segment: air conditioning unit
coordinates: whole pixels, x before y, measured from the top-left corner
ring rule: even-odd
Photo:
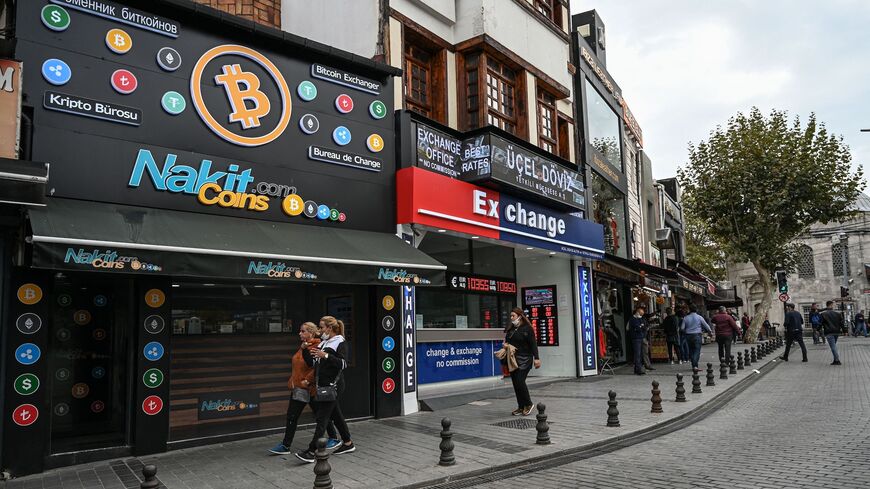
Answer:
[[[661,249],[674,249],[676,248],[674,240],[673,228],[661,228],[655,230],[655,242],[657,246]]]

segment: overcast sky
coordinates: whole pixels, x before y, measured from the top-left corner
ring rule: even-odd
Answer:
[[[854,165],[863,165],[865,177],[870,177],[870,133],[859,133],[860,128],[870,128],[870,0],[727,0],[709,1],[687,0],[571,0],[573,14],[595,8],[606,25],[607,69],[622,89],[625,98],[643,130],[645,147],[652,159],[655,178],[671,177],[687,158],[687,143],[706,139],[710,130],[738,111],[748,111],[754,104],[767,113],[771,108],[784,109],[804,120],[811,111],[834,133],[843,135],[852,152]]]

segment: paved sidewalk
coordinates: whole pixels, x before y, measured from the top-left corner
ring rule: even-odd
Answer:
[[[503,474],[492,474],[492,478],[463,481],[466,487],[488,488],[521,487],[540,489],[583,488],[616,488],[673,489],[677,488],[862,489],[870,486],[870,417],[867,412],[870,407],[870,340],[841,339],[839,346],[843,366],[830,366],[831,355],[826,345],[807,345],[809,362],[791,361],[781,365],[705,419],[675,432],[604,455],[595,456],[560,466],[505,479]]]
[[[360,422],[350,426],[358,452],[330,457],[332,480],[337,488],[365,487],[380,488],[411,485],[547,455],[591,444],[654,426],[688,412],[719,395],[776,357],[769,356],[726,380],[719,380],[718,360],[714,365],[717,386],[703,388],[703,394],[691,394],[691,366],[656,364],[657,370],[645,376],[632,375],[629,367],[621,367],[616,373],[557,383],[532,390],[533,401],[546,403],[550,424],[551,446],[535,446],[534,415],[524,418],[511,416],[510,412],[515,406],[513,396],[489,399],[435,412],[423,412],[404,417]],[[292,456],[270,456],[266,450],[278,441],[277,435],[215,445],[173,451],[159,455],[102,462],[53,470],[40,475],[15,479],[1,486],[10,489],[50,488],[90,489],[94,488],[117,489],[138,487],[138,482],[123,474],[132,471],[141,476],[142,464],[156,464],[160,481],[169,489],[226,488],[305,488],[313,485],[313,465],[303,465]],[[457,465],[448,468],[438,466],[440,420],[446,416],[452,419]],[[607,393],[611,389],[618,393],[621,428],[606,428]],[[661,385],[664,414],[650,414],[650,382],[657,379]],[[683,373],[688,402],[675,403],[675,373]],[[293,449],[302,449],[312,435],[310,429],[298,432]],[[704,346],[701,365],[716,358],[716,344]],[[498,426],[498,423],[529,422],[526,429]]]

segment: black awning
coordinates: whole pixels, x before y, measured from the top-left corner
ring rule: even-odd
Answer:
[[[32,206],[45,206],[46,192],[45,188],[48,177],[48,164],[29,161],[0,158],[0,204],[10,204]]]
[[[33,237],[33,266],[43,268],[194,277],[391,285],[445,286],[445,266],[391,234],[303,225],[128,206],[52,198],[46,207],[30,209],[29,213]]]

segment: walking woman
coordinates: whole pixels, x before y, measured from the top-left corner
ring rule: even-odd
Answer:
[[[315,388],[313,361],[312,350],[319,349],[320,339],[320,333],[316,325],[310,322],[305,322],[301,327],[299,333],[301,342],[299,350],[291,357],[291,376],[287,383],[291,393],[291,399],[288,406],[286,426],[284,436],[281,442],[268,451],[274,454],[283,455],[292,453],[291,446],[298,423],[299,417],[306,406],[314,396]],[[334,448],[341,443],[337,438],[334,427],[330,426],[330,438],[327,448]]]
[[[520,308],[513,308],[510,315],[511,323],[505,328],[505,345],[510,344],[516,348],[515,356],[518,367],[510,373],[517,400],[518,408],[511,413],[516,416],[521,415],[527,416],[531,413],[533,406],[526,381],[533,364],[536,369],[541,367],[534,331],[529,321]]]
[[[332,452],[334,455],[354,452],[355,448],[346,422],[338,403],[345,386],[342,371],[346,367],[347,347],[344,336],[344,323],[331,316],[325,316],[320,320],[321,340],[319,347],[311,353],[315,367],[314,379],[316,388],[316,395],[311,404],[316,416],[316,426],[314,435],[306,451],[294,454],[298,459],[307,463],[313,463],[315,459],[316,443],[319,438],[323,437],[327,425],[330,420],[334,422],[343,442],[341,446]]]

